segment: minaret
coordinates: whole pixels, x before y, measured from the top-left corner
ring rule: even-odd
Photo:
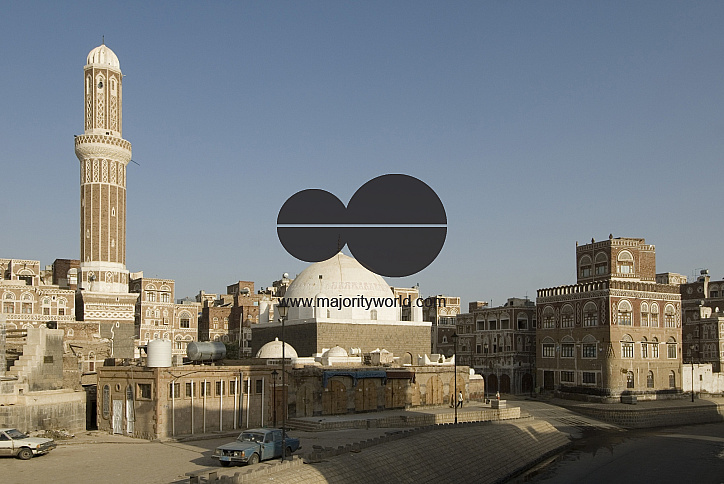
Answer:
[[[139,294],[129,292],[129,273],[126,267],[126,167],[131,159],[131,144],[122,138],[122,74],[117,56],[103,43],[88,54],[83,81],[85,124],[85,133],[75,138],[75,152],[80,162],[81,215],[80,274],[76,296],[76,321],[85,323],[75,331],[75,340],[82,340],[82,347],[89,343],[97,359],[112,358],[133,358],[135,354],[134,310]]]
[[[80,240],[80,270],[79,287],[93,292],[114,293],[127,293],[129,280],[125,264],[126,252],[126,167],[131,158],[131,144],[122,138],[122,75],[118,58],[113,51],[103,44],[90,51],[84,70],[84,97],[85,133],[75,138],[75,152],[80,162],[81,209]]]

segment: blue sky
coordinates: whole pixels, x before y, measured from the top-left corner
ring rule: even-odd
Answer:
[[[396,286],[421,285],[422,293],[459,295],[466,309],[468,300],[492,300],[496,306],[509,297],[535,297],[535,289],[575,282],[574,243],[615,236],[643,237],[657,247],[657,270],[690,274],[705,266],[717,280],[724,276],[724,264],[717,241],[723,238],[718,187],[724,175],[724,2],[336,2],[92,2],[4,2],[0,8],[0,123],[3,190],[0,208],[0,257],[38,259],[44,264],[79,255],[79,166],[73,150],[73,136],[83,130],[82,71],[87,53],[102,40],[118,55],[124,75],[123,134],[133,145],[134,163],[128,169],[127,267],[146,275],[176,279],[177,297],[221,291],[236,280],[252,280],[265,287],[284,272],[298,273],[307,265],[287,255],[276,236],[276,213],[287,198],[301,189],[321,187],[346,202],[361,184],[384,173],[405,173],[422,179],[438,193],[448,211],[448,241],[434,264],[414,276],[387,281]]]

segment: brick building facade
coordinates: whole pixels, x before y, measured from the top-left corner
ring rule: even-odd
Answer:
[[[635,395],[641,398],[661,398],[681,393],[681,299],[677,285],[656,283],[654,246],[646,244],[644,239],[608,237],[609,239],[576,247],[577,284],[538,290],[536,348],[537,385],[567,397],[594,398],[612,402],[622,395]]]
[[[536,309],[535,303],[527,299],[509,298],[503,306],[489,308],[486,303],[476,302],[470,303],[468,313],[458,315],[456,323],[458,338],[458,363],[471,366],[479,374],[484,375],[486,390],[491,393],[527,393],[533,391],[534,378]]]

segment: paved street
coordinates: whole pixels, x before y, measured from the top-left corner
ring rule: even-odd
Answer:
[[[598,430],[613,431],[618,431],[622,430],[620,427],[589,417],[581,415],[562,407],[542,401],[534,400],[520,399],[508,399],[509,405],[521,407],[521,415],[525,413],[538,419],[546,420],[558,430],[567,434],[573,439],[577,439],[583,437],[585,433]]]
[[[121,436],[115,436],[95,432],[93,436],[84,435],[77,437],[75,441],[60,442],[58,447],[46,455],[23,461],[13,458],[2,458],[2,476],[0,480],[3,484],[26,484],[30,482],[49,482],[60,484],[94,483],[115,484],[125,484],[129,482],[141,482],[145,484],[164,484],[181,480],[189,482],[184,473],[212,467],[219,469],[221,474],[234,474],[240,467],[222,468],[210,456],[214,448],[235,439],[235,435],[218,438],[188,442],[153,442]],[[357,441],[380,436],[396,429],[377,429],[363,430],[352,429],[332,432],[290,432],[291,436],[299,437],[304,449],[317,445],[335,447]]]

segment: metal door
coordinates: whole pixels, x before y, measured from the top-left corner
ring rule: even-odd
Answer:
[[[134,429],[135,415],[134,411],[133,390],[131,386],[129,385],[126,390],[126,432],[129,435],[133,435]]]
[[[113,413],[112,417],[113,427],[113,434],[122,434],[123,432],[122,424],[123,412],[123,400],[113,400]]]

